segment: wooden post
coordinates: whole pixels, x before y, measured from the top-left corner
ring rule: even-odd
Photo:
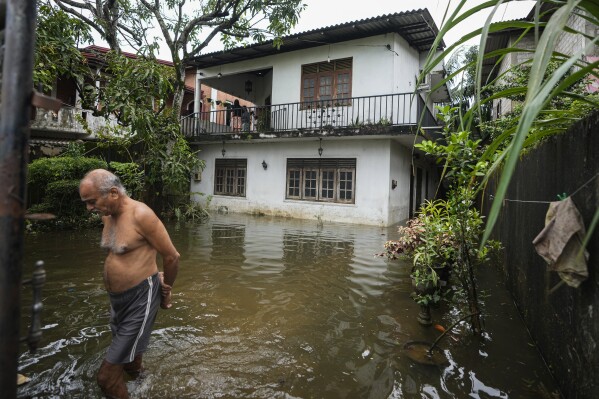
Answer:
[[[19,347],[20,297],[22,274],[23,242],[26,184],[27,150],[29,135],[30,112],[31,108],[33,56],[35,36],[36,0],[8,0],[6,3],[5,42],[0,115],[0,371],[0,390],[3,398],[11,399],[16,397],[16,388]]]

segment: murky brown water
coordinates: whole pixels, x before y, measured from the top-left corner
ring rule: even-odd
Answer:
[[[215,215],[206,225],[167,226],[182,257],[173,310],[160,311],[145,358],[146,378],[128,383],[132,398],[528,398],[543,390],[554,391],[555,386],[495,273],[487,274],[480,279],[488,294],[485,319],[487,331],[482,338],[465,335],[444,339],[440,345],[449,359],[448,366],[432,367],[415,364],[401,351],[404,343],[413,340],[433,340],[439,333],[416,323],[417,306],[409,296],[411,289],[407,264],[374,257],[386,239],[395,237],[396,229],[326,223],[320,227],[316,222],[240,215]],[[44,259],[48,277],[44,292],[43,342],[36,355],[22,354],[19,371],[33,379],[19,390],[19,397],[54,398],[93,398],[101,396],[94,377],[110,339],[108,324],[108,300],[102,284],[103,251],[99,247],[100,231],[49,233],[26,237],[25,277],[29,275],[35,260]],[[24,313],[28,313],[30,289],[23,289]],[[439,310],[432,312],[436,323],[449,324]]]

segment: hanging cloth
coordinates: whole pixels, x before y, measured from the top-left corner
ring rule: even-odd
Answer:
[[[536,251],[549,265],[549,269],[557,272],[561,279],[570,286],[577,288],[588,276],[587,262],[590,254],[582,248],[582,243],[585,233],[585,227],[581,216],[571,198],[571,196],[561,201],[551,202],[545,218],[545,226],[533,241]]]

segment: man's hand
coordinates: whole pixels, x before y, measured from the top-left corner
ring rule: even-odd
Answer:
[[[172,288],[170,285],[165,284],[164,279],[164,274],[163,272],[159,272],[159,279],[161,286],[161,301],[160,306],[164,309],[168,309],[172,307],[171,298],[172,298],[171,294]]]

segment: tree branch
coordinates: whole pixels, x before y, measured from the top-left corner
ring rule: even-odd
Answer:
[[[87,9],[93,14],[91,15],[97,16],[96,11],[92,6],[87,3],[78,3],[73,1],[67,0],[53,0],[58,6],[63,11],[75,16],[83,21],[89,25],[95,30],[103,36],[105,36],[101,26],[97,24],[92,20],[87,17],[78,11],[65,5],[66,4],[70,5],[74,7],[83,8]]]
[[[153,14],[156,19],[158,23],[164,39],[171,53],[174,62],[178,56],[178,52],[175,43],[160,11],[159,0],[155,0],[153,5],[145,0],[139,0],[146,8],[149,11]]]

